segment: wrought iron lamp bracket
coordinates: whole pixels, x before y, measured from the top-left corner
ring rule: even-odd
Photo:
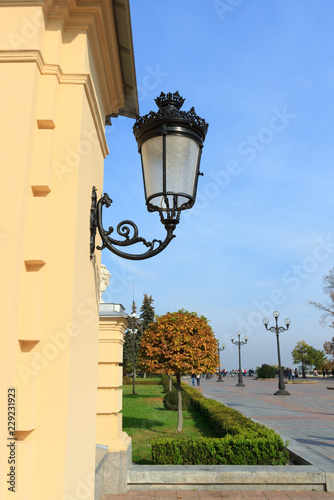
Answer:
[[[104,204],[108,209],[112,202],[107,193],[97,201],[96,187],[92,187],[92,197],[90,217],[90,258],[92,259],[95,251],[95,243],[96,231],[98,231],[102,240],[102,246],[97,246],[96,248],[100,250],[107,248],[116,255],[131,260],[144,260],[160,253],[170,242],[175,236],[173,232],[180,219],[180,212],[172,214],[168,213],[166,219],[160,212],[160,218],[166,229],[167,233],[166,237],[163,241],[155,239],[149,242],[138,235],[138,228],[136,224],[129,220],[121,221],[117,226],[116,230],[118,235],[124,238],[124,241],[115,239],[110,236],[114,231],[114,227],[109,227],[107,230],[103,228],[102,217],[102,212]],[[117,246],[124,247],[130,246],[140,242],[149,249],[141,254],[132,254],[124,252],[116,248]]]
[[[277,333],[277,331],[276,327],[269,327],[266,325],[264,325],[267,331],[269,331],[273,333]]]
[[[232,344],[239,346],[241,346],[247,344],[247,340],[241,341],[243,340],[232,340],[232,342],[231,340]]]
[[[288,324],[286,328],[282,327],[269,327],[269,329],[267,325],[264,325],[266,329],[267,330],[271,332],[276,333],[276,334],[281,333],[288,330],[289,329],[289,325]]]

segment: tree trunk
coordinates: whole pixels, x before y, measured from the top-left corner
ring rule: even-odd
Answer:
[[[181,384],[181,377],[179,373],[176,374],[177,384],[178,404],[178,415],[177,432],[182,432],[183,420],[182,403]]]
[[[173,391],[172,390],[172,377],[173,376],[169,375],[169,392]]]

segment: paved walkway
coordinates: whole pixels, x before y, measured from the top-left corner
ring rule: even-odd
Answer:
[[[214,379],[208,380],[201,380],[203,395],[211,397],[274,429],[283,435],[295,440],[306,448],[311,455],[313,451],[325,456],[333,461],[333,472],[334,470],[334,390],[328,390],[327,386],[334,389],[334,378],[325,379],[321,378],[306,380],[313,383],[300,383],[301,379],[293,383],[285,384],[290,396],[275,396],[274,392],[278,389],[278,380],[259,381],[248,377],[244,378],[245,387],[236,387],[237,381],[236,377],[225,377],[221,384]]]
[[[334,470],[334,390],[328,390],[327,387],[334,389],[334,379],[316,379],[314,383],[288,383],[285,388],[290,392],[291,396],[275,396],[274,392],[278,389],[278,381],[258,381],[248,377],[244,378],[245,387],[236,387],[237,379],[233,377],[225,377],[224,382],[219,383],[214,379],[209,380],[201,379],[201,388],[205,397],[211,397],[274,429],[289,439],[293,439],[299,443],[313,460],[324,456],[332,461]],[[278,499],[283,500],[334,499],[334,493],[315,491],[150,491],[132,491],[124,494],[105,496],[103,500],[209,500],[213,499],[254,500],[271,500]]]

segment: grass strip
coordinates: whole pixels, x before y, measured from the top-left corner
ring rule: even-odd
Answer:
[[[133,462],[139,464],[152,464],[151,449],[151,440],[159,438],[172,438],[176,439],[204,437],[217,437],[216,433],[207,423],[204,416],[195,409],[191,408],[183,412],[183,431],[181,434],[176,432],[177,422],[177,411],[165,411],[162,400],[164,395],[162,385],[136,385],[136,394],[132,395],[132,386],[123,386],[123,430],[132,438],[133,456]]]

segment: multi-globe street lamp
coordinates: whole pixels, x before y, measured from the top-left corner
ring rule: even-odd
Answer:
[[[306,378],[305,372],[304,361],[304,354],[306,353],[306,349],[305,351],[302,345],[299,350],[298,348],[297,351],[301,356],[302,368],[302,378]]]
[[[288,318],[285,319],[286,328],[278,326],[278,318],[280,314],[278,311],[274,311],[273,315],[275,318],[276,325],[272,327],[268,327],[269,321],[268,317],[263,319],[263,323],[266,329],[267,330],[276,333],[277,345],[278,360],[279,370],[279,377],[278,390],[273,394],[278,395],[291,395],[285,388],[283,373],[281,365],[280,349],[279,340],[279,333],[281,333],[288,330],[291,322],[292,321]]]
[[[219,347],[219,340],[217,340],[217,347],[219,362],[219,367],[218,378],[217,382],[223,382],[221,370],[221,361],[220,352],[224,350],[226,346],[224,345],[226,344],[222,344],[222,347]]]
[[[235,385],[238,387],[245,387],[245,385],[243,382],[243,378],[241,370],[241,346],[246,344],[248,340],[248,338],[249,337],[245,336],[243,342],[241,339],[240,341],[241,331],[237,332],[238,338],[239,339],[234,341],[234,336],[231,336],[231,341],[234,345],[238,345],[239,353],[239,364],[238,383]]]

